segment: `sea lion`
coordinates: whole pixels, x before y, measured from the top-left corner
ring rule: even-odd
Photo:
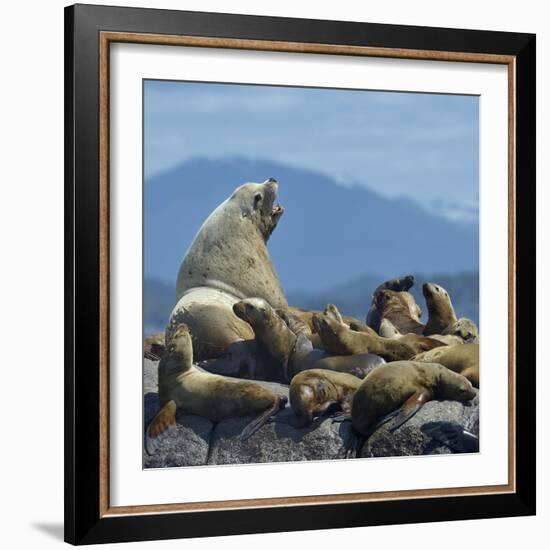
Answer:
[[[318,342],[315,338],[315,328],[313,324],[313,317],[316,315],[326,314],[327,310],[332,304],[329,304],[323,311],[317,310],[308,310],[301,308],[290,306],[287,308],[282,308],[281,311],[287,311],[305,322],[310,331],[310,332],[313,337],[313,342],[314,344]],[[361,322],[357,319],[350,316],[339,314],[345,324],[349,325]]]
[[[365,353],[352,356],[336,356],[314,347],[307,335],[309,330],[307,324],[289,311],[279,310],[275,311],[265,300],[257,298],[250,298],[237,302],[233,308],[236,315],[240,318],[249,323],[253,330],[258,344],[265,356],[264,362],[269,365],[270,370],[274,376],[279,376],[279,380],[287,384],[297,373],[310,369],[325,369],[345,373],[349,373],[361,378],[365,376],[374,368],[385,362],[382,358],[369,353]]]
[[[420,320],[421,311],[412,294],[405,291],[395,291],[384,289],[377,292],[373,298],[382,319],[388,319],[401,334],[413,333],[421,335],[424,328],[424,324]]]
[[[388,280],[379,285],[372,294],[373,298],[372,302],[366,317],[366,324],[377,332],[378,332],[381,319],[381,312],[378,308],[376,303],[373,297],[380,291],[386,289],[396,291],[408,291],[414,284],[415,280],[413,275],[408,275],[401,278],[397,278]]]
[[[328,316],[316,316],[314,320],[317,330],[323,341],[326,349],[337,355],[348,355],[368,353],[377,355],[388,361],[408,360],[421,350],[431,349],[445,345],[441,342],[414,334],[408,335],[410,339],[404,336],[399,339],[391,338],[385,338],[380,336],[354,330]]]
[[[422,288],[423,293],[428,310],[428,321],[425,326],[422,333],[425,335],[438,334],[445,334],[446,329],[457,322],[457,318],[448,292],[442,287],[434,283],[425,283]]]
[[[177,408],[182,409],[185,413],[198,415],[209,419],[214,422],[231,417],[240,417],[257,413],[259,416],[249,423],[241,434],[241,439],[247,439],[286,403],[286,398],[282,397],[254,382],[229,378],[201,371],[193,365],[193,347],[189,329],[185,324],[181,324],[172,332],[166,353],[159,365],[159,396],[161,408],[147,428],[145,442],[147,452],[151,454],[157,449],[164,433],[175,426]]]
[[[435,362],[443,365],[447,368],[462,375],[468,379],[475,387],[479,388],[479,344],[473,344],[465,343],[460,345],[445,346],[418,354],[413,359],[414,361],[427,362]]]
[[[361,379],[350,374],[322,369],[309,369],[301,372],[292,378],[289,390],[289,399],[291,407],[298,420],[295,427],[299,428],[307,426],[313,421],[314,417],[326,414],[330,411],[341,411],[345,414],[350,414],[353,395],[361,383]]]
[[[423,404],[432,399],[444,399],[455,400],[465,403],[476,397],[476,391],[465,377],[448,369],[440,364],[408,361],[399,361],[384,365],[373,371],[364,379],[354,395],[351,414],[352,428],[358,438],[352,444],[359,452],[365,440],[382,425],[392,420],[389,430],[393,432],[419,411]]]
[[[464,342],[469,343],[479,343],[479,334],[477,326],[472,320],[465,318],[461,318],[453,324],[449,326],[444,330],[443,335],[448,336],[453,336],[459,338]]]
[[[267,242],[283,213],[283,207],[274,204],[278,188],[276,180],[271,178],[262,184],[248,183],[237,188],[230,197],[217,207],[204,222],[182,261],[177,280],[176,305],[172,311],[167,329],[167,338],[182,321],[188,325],[192,333],[195,357],[197,361],[219,356],[234,341],[254,339],[250,326],[234,315],[232,305],[243,298],[256,296],[264,299],[274,307],[287,307],[287,302],[277,274],[268,254]]]
[[[401,340],[403,343],[407,343],[413,347],[418,346],[417,350],[424,348],[423,351],[427,351],[443,345],[461,344],[465,342],[460,337],[453,335],[431,335],[427,337],[420,335],[411,333],[407,334],[401,334],[387,318],[381,320],[380,329],[380,336],[387,338],[392,338]],[[441,342],[441,344],[436,344],[435,341]]]
[[[153,334],[152,334],[145,338],[143,344],[144,357],[145,357],[153,361],[157,361],[161,359],[165,351],[165,332],[158,332]]]

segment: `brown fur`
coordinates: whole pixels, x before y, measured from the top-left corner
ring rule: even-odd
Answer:
[[[378,309],[381,313],[381,320],[388,319],[401,334],[413,333],[418,334],[422,334],[424,326],[420,321],[420,309],[413,296],[408,292],[404,291],[400,292],[384,289],[375,293],[374,300]]]
[[[389,413],[400,407],[409,399],[416,394],[424,394],[429,399],[451,399],[465,402],[475,398],[475,393],[470,382],[462,376],[436,363],[426,363],[407,361],[398,361],[380,367],[371,372],[363,381],[354,396],[352,408],[352,424],[355,431],[366,436],[370,435],[378,420]]]
[[[387,361],[394,361],[408,359],[416,354],[414,349],[407,344],[403,343],[398,340],[380,337],[380,336],[352,330],[344,324],[338,323],[329,317],[325,316],[315,316],[314,322],[326,348],[333,353],[340,355],[346,355],[366,353],[370,353],[381,356]]]
[[[479,388],[479,344],[471,344],[466,343],[457,345],[446,346],[416,355],[412,360],[423,362],[435,362],[441,364],[451,370],[461,374],[467,378],[475,387]]]
[[[315,327],[313,323],[313,317],[316,315],[321,315],[325,313],[320,311],[314,310],[306,310],[302,308],[292,307],[288,308],[289,313],[294,314],[306,323],[313,335],[316,331]],[[360,321],[350,316],[342,315],[343,322],[348,326],[352,323],[360,323]]]
[[[164,354],[165,350],[165,332],[159,332],[150,335],[144,339],[143,346],[144,357],[154,361],[160,360]]]
[[[423,286],[423,294],[425,298],[428,310],[429,317],[423,331],[423,335],[440,334],[444,334],[447,328],[457,322],[457,318],[448,292],[442,286],[432,283],[425,283]]]
[[[285,401],[273,392],[254,382],[230,378],[201,371],[192,365],[192,344],[187,325],[180,325],[174,332],[165,356],[159,366],[159,397],[162,405],[173,399],[177,407],[187,414],[193,414],[207,418],[214,422],[231,417],[239,417],[257,413],[276,412]]]
[[[361,380],[351,374],[341,373],[320,369],[311,369],[302,372],[293,377],[289,390],[290,404],[301,425],[308,426],[315,416],[321,414],[331,405],[337,403],[345,414],[351,413],[351,404],[354,392],[361,385]]]
[[[472,343],[479,343],[479,334],[478,329],[475,323],[469,319],[465,318],[461,318],[453,324],[447,327],[443,333],[445,335],[459,337],[463,342]]]

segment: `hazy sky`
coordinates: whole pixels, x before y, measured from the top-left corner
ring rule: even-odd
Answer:
[[[151,81],[146,81],[144,87],[145,144],[145,178],[195,156],[211,157],[242,156],[268,159],[324,172],[345,184],[355,183],[367,186],[389,196],[405,195],[431,209],[438,207],[448,217],[466,220],[477,218],[478,198],[479,139],[478,96],[468,96],[320,89],[246,85]]]

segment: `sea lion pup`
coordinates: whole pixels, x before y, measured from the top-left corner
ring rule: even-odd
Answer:
[[[479,334],[477,326],[472,320],[465,318],[460,318],[457,322],[449,326],[442,334],[446,336],[453,336],[459,338],[464,342],[469,343],[479,343]]]
[[[288,311],[280,310],[276,311],[264,300],[256,298],[249,298],[236,303],[233,308],[236,315],[250,324],[255,334],[256,340],[266,357],[265,362],[271,365],[272,372],[277,373],[286,378],[285,383],[289,383],[295,374],[308,369],[325,369],[345,373],[349,373],[361,378],[365,376],[374,368],[385,362],[382,358],[369,353],[339,357],[319,349],[315,349],[308,337],[309,328],[305,322]]]
[[[158,447],[164,433],[176,424],[176,409],[180,407],[185,413],[193,414],[207,418],[214,422],[218,422],[226,418],[245,416],[259,412],[259,416],[245,427],[240,437],[245,440],[258,430],[273,415],[286,404],[286,399],[252,381],[233,379],[201,371],[192,364],[193,357],[191,336],[188,327],[182,323],[172,333],[166,353],[159,365],[159,396],[161,408],[150,424],[146,432],[145,445],[147,452],[151,455]]]
[[[428,320],[422,333],[425,335],[438,334],[445,334],[446,329],[457,322],[457,318],[448,292],[442,286],[432,283],[425,283],[422,288],[423,293],[428,310]]]
[[[297,428],[307,427],[317,416],[321,416],[333,411],[341,411],[345,414],[350,414],[353,395],[361,383],[361,379],[350,374],[322,369],[311,369],[300,372],[292,378],[289,390],[289,399],[291,407],[297,418],[297,422],[293,425]]]
[[[353,443],[358,453],[367,438],[377,429],[391,420],[389,430],[393,432],[418,412],[425,402],[434,399],[444,399],[455,400],[465,403],[476,397],[476,391],[465,377],[446,368],[439,364],[408,361],[399,361],[384,365],[373,371],[364,379],[354,395],[351,416],[353,430],[357,437]]]
[[[394,338],[385,338],[378,335],[354,330],[328,316],[316,316],[314,320],[317,330],[323,341],[326,349],[335,354],[346,355],[369,353],[377,355],[388,361],[408,360],[418,352],[445,345],[441,342],[414,334],[405,335],[398,339]]]
[[[249,325],[234,315],[232,305],[245,297],[261,297],[275,307],[287,307],[287,302],[276,271],[269,256],[267,242],[283,214],[283,208],[275,204],[278,188],[276,180],[271,178],[262,184],[248,183],[239,187],[211,213],[197,233],[181,264],[177,278],[176,295],[177,303],[172,312],[167,329],[167,338],[179,323],[187,323],[193,336],[194,356],[196,361],[217,357],[231,344],[237,341],[253,339],[254,335]]]
[[[402,291],[398,292],[384,289],[376,293],[373,300],[376,304],[382,319],[388,319],[401,334],[413,333],[421,335],[425,325],[420,321],[421,310],[413,296],[410,292]]]
[[[366,324],[377,332],[379,331],[379,327],[381,320],[381,312],[378,307],[374,298],[377,293],[378,292],[385,289],[396,291],[408,291],[414,284],[415,280],[413,275],[408,275],[403,277],[388,280],[379,285],[372,294],[373,298],[372,302],[366,317]]]
[[[413,359],[414,361],[427,362],[436,362],[455,372],[459,373],[468,379],[475,387],[479,388],[479,344],[471,344],[466,343],[459,345],[445,346],[418,354]]]
[[[464,343],[459,337],[451,335],[430,335],[430,337],[426,337],[421,335],[411,333],[407,334],[401,334],[387,318],[381,320],[380,329],[380,336],[387,338],[392,338],[397,339],[404,343],[408,344],[418,350],[427,351],[445,345]],[[416,352],[420,353],[421,351]]]
[[[286,308],[279,308],[283,311],[287,311],[304,322],[305,322],[310,331],[311,334],[315,335],[315,328],[313,324],[313,316],[327,313],[327,308],[333,304],[329,304],[323,311],[317,310],[307,310],[300,308],[290,306]],[[352,317],[338,313],[341,317],[343,322],[349,326],[354,323],[359,323],[360,321],[353,317]]]
[[[149,359],[153,361],[159,361],[162,357],[165,351],[165,332],[159,332],[150,335],[144,339],[143,345],[144,357]]]

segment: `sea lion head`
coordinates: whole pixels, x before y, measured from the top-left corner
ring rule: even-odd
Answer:
[[[264,300],[260,298],[248,298],[238,302],[233,305],[233,310],[236,316],[250,324],[253,328],[265,325],[276,314],[272,307]]]
[[[278,191],[278,182],[274,178],[270,178],[263,183],[247,183],[242,185],[236,189],[228,200],[231,203],[237,204],[241,212],[242,218],[250,221],[260,232],[266,242],[269,238],[276,227],[280,218],[284,212],[284,208],[280,205],[275,203]]]
[[[439,382],[439,394],[445,398],[459,401],[465,403],[475,398],[476,392],[470,381],[463,376],[440,365],[441,368]]]
[[[441,301],[450,301],[449,295],[447,291],[442,287],[434,283],[424,283],[422,287],[423,294],[426,300],[427,304],[434,303]]]
[[[185,357],[192,356],[192,350],[193,350],[191,334],[187,325],[182,323],[175,328],[170,337],[167,349],[168,353],[173,354],[179,354]]]
[[[386,281],[383,284],[381,288],[396,291],[407,291],[414,285],[415,279],[413,275],[408,275],[401,278],[397,278]]]
[[[479,335],[478,329],[476,325],[472,320],[465,318],[461,318],[453,324],[443,331],[443,335],[448,334],[458,336],[467,343],[477,343]]]
[[[344,327],[342,323],[328,315],[322,314],[314,314],[312,318],[312,323],[314,328],[317,333],[325,336],[326,337],[335,337],[341,332]]]
[[[383,316],[391,312],[392,313],[404,314],[409,316],[418,321],[422,313],[422,312],[411,293],[404,291],[395,291],[387,289],[383,289],[376,292],[373,299],[376,306]]]

